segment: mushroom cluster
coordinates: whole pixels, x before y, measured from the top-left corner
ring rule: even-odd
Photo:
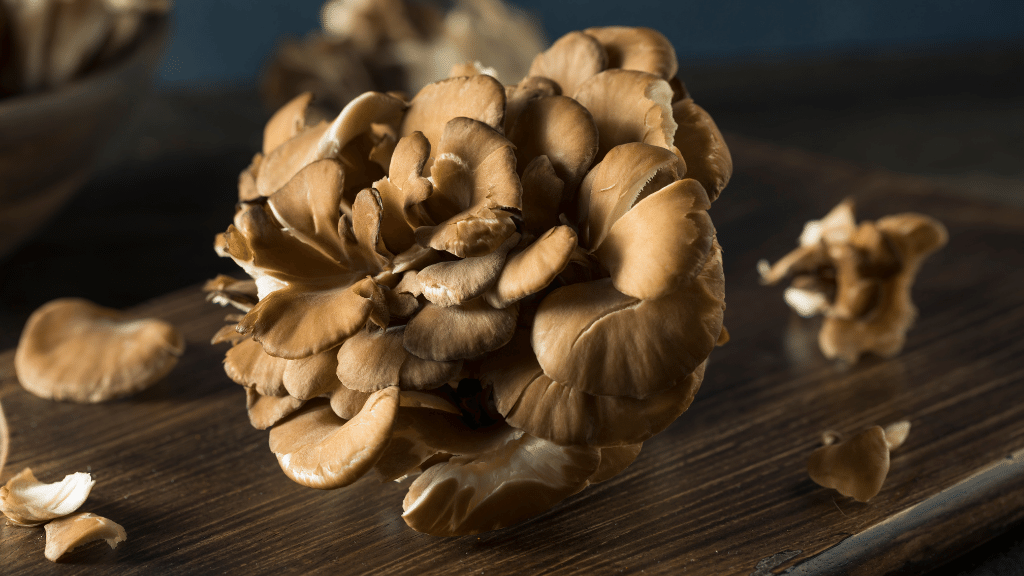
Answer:
[[[50,89],[63,85],[86,72],[118,57],[138,39],[146,19],[152,16],[165,14],[170,8],[171,0],[0,0],[0,96]]]
[[[228,377],[245,387],[252,426],[270,430],[270,446],[285,473],[298,483],[324,490],[348,485],[372,470],[384,481],[416,475],[404,503],[404,519],[414,529],[436,535],[461,535],[502,528],[532,517],[587,486],[615,476],[635,459],[643,442],[664,429],[688,408],[701,382],[709,353],[725,339],[722,257],[708,209],[727,183],[733,166],[728,150],[710,115],[694,103],[678,78],[674,49],[664,36],[647,28],[607,27],[570,33],[536,56],[525,79],[508,87],[486,74],[458,75],[428,85],[410,100],[371,91],[352,100],[333,121],[314,123],[307,113],[311,96],[299,96],[275,113],[265,128],[263,149],[241,175],[235,221],[214,241],[218,254],[232,258],[252,279],[216,278],[207,287],[210,299],[241,309],[213,339],[234,344],[224,358]]]
[[[490,74],[503,81],[514,82],[525,74],[533,57],[545,44],[540,28],[528,15],[500,0],[457,0],[450,2],[435,0],[327,0],[321,10],[322,32],[315,32],[300,40],[285,40],[279,46],[263,77],[262,90],[265,100],[275,109],[306,90],[314,93],[318,105],[336,112],[351,100],[366,91],[400,90],[412,93],[448,73],[453,66],[469,61],[488,62]]]
[[[895,356],[902,350],[907,332],[914,322],[917,312],[911,298],[911,287],[925,257],[947,244],[948,236],[945,227],[935,219],[921,214],[906,213],[887,216],[875,221],[855,222],[852,200],[846,199],[820,220],[809,221],[801,234],[797,248],[772,265],[766,259],[757,263],[763,284],[774,284],[788,276],[794,279],[783,295],[788,305],[802,317],[823,315],[824,321],[818,336],[818,345],[825,357],[853,364],[865,353],[873,353],[886,358]]]

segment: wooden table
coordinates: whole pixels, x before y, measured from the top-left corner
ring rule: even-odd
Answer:
[[[91,471],[97,483],[84,509],[110,518],[125,526],[129,538],[114,551],[101,544],[69,554],[57,569],[43,558],[44,530],[0,526],[0,565],[4,574],[324,573],[359,574],[844,574],[925,571],[996,536],[1024,515],[1024,212],[949,196],[924,179],[868,171],[822,157],[730,136],[737,174],[711,212],[725,253],[730,344],[713,352],[705,381],[693,407],[665,432],[647,442],[635,463],[613,480],[594,486],[521,526],[471,537],[441,539],[414,532],[399,518],[406,485],[365,478],[346,489],[321,493],[286,479],[267,445],[267,434],[248,426],[242,390],[222,373],[223,347],[207,344],[226,312],[205,302],[197,288],[172,293],[137,308],[138,313],[168,318],[186,334],[189,348],[178,367],[162,382],[133,398],[92,407],[55,403],[29,396],[14,380],[10,351],[0,356],[0,395],[12,427],[11,456],[3,480],[29,465],[42,480],[55,481],[74,471]],[[759,286],[754,265],[760,257],[775,260],[792,248],[805,220],[818,218],[847,194],[857,198],[859,218],[911,210],[933,215],[949,227],[950,244],[926,261],[913,294],[921,314],[900,357],[890,360],[870,359],[844,371],[822,358],[814,346],[815,322],[796,319],[782,301],[780,288]],[[890,474],[880,494],[864,505],[813,484],[804,463],[825,429],[851,432],[905,418],[913,425],[908,441],[893,457]]]

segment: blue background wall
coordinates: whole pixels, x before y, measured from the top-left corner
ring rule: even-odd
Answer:
[[[570,30],[609,24],[645,25],[659,29],[673,41],[681,60],[707,60],[769,58],[800,58],[832,54],[906,49],[950,52],[973,49],[985,42],[1018,42],[1024,48],[1024,0],[793,0],[772,2],[763,0],[674,0],[520,0],[514,3],[539,15],[550,40]],[[176,0],[173,17],[173,32],[159,76],[163,85],[252,82],[280,36],[299,36],[319,28],[318,13],[322,0]]]

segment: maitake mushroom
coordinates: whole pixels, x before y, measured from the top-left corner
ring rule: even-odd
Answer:
[[[85,403],[96,403],[128,395],[144,389],[159,380],[173,368],[184,351],[184,340],[173,326],[159,319],[134,319],[122,313],[79,298],[60,298],[44,304],[31,315],[22,333],[15,355],[14,364],[19,381],[25,389],[39,397]]]
[[[805,318],[822,314],[824,320],[818,339],[820,350],[829,359],[840,359],[849,364],[855,363],[862,354],[870,352],[886,358],[895,356],[902,350],[907,332],[915,320],[917,311],[911,299],[911,287],[924,258],[947,243],[948,233],[940,222],[925,215],[909,213],[887,216],[875,221],[855,222],[852,200],[846,199],[821,219],[807,222],[799,240],[799,247],[772,265],[764,259],[757,264],[764,284],[774,284],[792,274],[793,279],[784,296],[791,308]]]
[[[879,493],[890,467],[890,454],[904,443],[909,434],[910,423],[904,420],[891,424],[885,428],[874,426],[844,441],[839,441],[838,435],[830,432],[823,435],[823,446],[814,451],[808,459],[807,467],[810,478],[816,483],[827,488],[832,488],[845,495],[864,503]]]
[[[313,33],[301,41],[283,40],[264,76],[262,90],[269,104],[276,109],[304,91],[313,92],[318,104],[336,112],[358,95],[370,90],[384,91],[397,90],[414,93],[429,83],[448,74],[455,67],[460,70],[476,67],[474,74],[483,68],[503,82],[513,82],[525,74],[533,57],[545,44],[541,31],[535,21],[521,11],[498,0],[458,0],[446,3],[435,0],[327,0],[321,10],[322,32]]]
[[[144,20],[151,15],[165,14],[170,8],[171,0],[0,0],[0,95],[39,91],[60,86],[118,56],[137,39]]]
[[[456,76],[428,85],[409,101],[373,91],[353,99],[332,122],[310,122],[307,94],[280,108],[266,126],[263,150],[241,176],[235,221],[214,243],[219,254],[233,258],[253,279],[248,282],[221,278],[210,283],[212,298],[247,312],[214,337],[233,344],[224,361],[227,374],[246,389],[250,420],[257,429],[271,428],[270,444],[287,476],[300,483],[322,489],[348,485],[372,469],[385,481],[419,473],[405,501],[405,521],[417,530],[437,535],[468,534],[501,528],[530,518],[593,483],[611,478],[634,460],[642,443],[666,428],[694,399],[713,346],[723,340],[724,282],[720,249],[708,210],[729,179],[732,166],[727,147],[710,117],[690,99],[675,76],[677,65],[671,44],[654,30],[614,27],[570,33],[536,58],[526,79],[507,87],[488,75]]]

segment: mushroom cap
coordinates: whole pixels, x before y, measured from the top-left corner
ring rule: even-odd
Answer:
[[[57,518],[70,514],[76,510],[85,502],[95,482],[89,473],[76,473],[67,475],[62,481],[49,484],[42,483],[36,479],[30,468],[26,468],[10,479],[0,490],[0,510],[8,519],[10,523],[21,526],[36,526]]]
[[[102,307],[83,299],[61,298],[44,304],[31,315],[22,333],[15,356],[15,369],[22,387],[39,397],[85,403],[95,403],[135,393],[158,381],[173,368],[184,351],[185,343],[178,331],[167,322],[156,319],[132,319],[115,310]]]
[[[584,32],[598,41],[604,49],[608,59],[607,64],[608,68],[617,68],[647,72],[668,80],[672,79],[678,71],[678,64],[674,48],[671,43],[663,34],[650,28],[621,26],[587,28]]]
[[[598,449],[584,446],[560,446],[508,427],[502,443],[493,449],[470,456],[456,456],[445,462],[430,467],[413,482],[403,503],[403,519],[416,530],[438,536],[450,536],[472,534],[498,529],[518,523],[543,511],[583,488],[598,468],[601,458]]]
[[[387,446],[399,404],[399,391],[397,387],[389,387],[373,393],[356,416],[347,421],[340,419],[326,402],[312,402],[270,430],[270,448],[277,456],[280,466],[287,476],[296,482],[313,488],[332,489],[351,484],[372,468]]]
[[[62,556],[73,549],[92,542],[103,540],[113,549],[121,542],[127,539],[126,532],[122,526],[108,519],[87,512],[83,512],[48,522],[45,527],[46,543],[44,554],[48,560],[55,562]]]
[[[814,482],[822,486],[835,489],[845,496],[850,496],[861,502],[866,502],[880,491],[890,466],[889,450],[884,430],[879,426],[874,426],[842,442],[820,447],[812,453],[808,460],[807,467],[809,475]]]

